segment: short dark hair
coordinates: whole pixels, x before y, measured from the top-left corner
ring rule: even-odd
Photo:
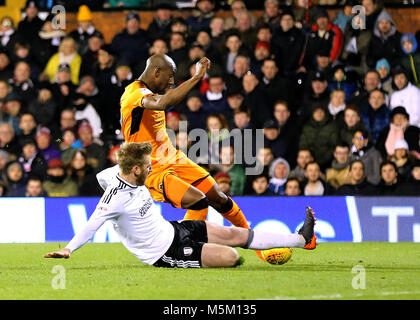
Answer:
[[[350,149],[350,146],[345,142],[341,142],[339,143],[335,146],[335,150],[337,147],[346,148]]]
[[[358,159],[351,161],[350,166],[350,172],[352,169],[354,164],[357,163],[361,163],[362,165],[363,170],[365,170],[365,167],[363,161],[362,161]]]
[[[389,165],[393,166],[396,172],[397,173],[398,173],[398,169],[396,165],[393,161],[387,160],[383,161],[380,165],[380,172],[382,172],[382,168],[387,165]]]

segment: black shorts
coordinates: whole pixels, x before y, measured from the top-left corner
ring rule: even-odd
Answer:
[[[172,268],[176,267],[183,268],[202,268],[201,257],[202,247],[208,241],[206,224],[204,221],[194,220],[184,220],[182,221],[170,221],[174,228],[174,238],[172,244],[164,255],[152,265],[159,267],[165,267]]]

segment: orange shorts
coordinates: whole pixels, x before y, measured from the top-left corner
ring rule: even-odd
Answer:
[[[201,167],[187,158],[181,163],[175,163],[170,165],[166,168],[161,170],[152,171],[146,180],[145,184],[155,201],[170,203],[173,207],[181,208],[181,201],[185,193],[189,188],[190,186],[194,186],[205,194],[214,186],[215,181],[206,170]]]

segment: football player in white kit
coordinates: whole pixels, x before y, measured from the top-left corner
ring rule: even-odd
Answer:
[[[275,234],[262,231],[235,227],[226,227],[210,222],[197,220],[167,221],[153,208],[154,202],[147,188],[144,183],[151,169],[150,155],[153,147],[150,143],[123,143],[118,153],[118,165],[100,172],[97,177],[102,187],[106,187],[105,192],[87,223],[81,231],[77,233],[64,249],[44,255],[45,258],[69,258],[72,252],[76,250],[88,242],[99,228],[107,221],[111,221],[123,245],[142,262],[159,267],[175,267],[190,268],[213,267],[233,267],[239,264],[240,260],[237,251],[232,247],[239,247],[260,250],[283,247],[295,247],[313,250],[316,246],[316,237],[314,233],[315,218],[311,208],[307,207],[305,222],[297,234]]]

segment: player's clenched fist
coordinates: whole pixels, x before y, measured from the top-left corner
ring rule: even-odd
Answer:
[[[65,248],[59,251],[49,253],[44,255],[44,258],[64,258],[66,259],[70,257],[70,250]]]
[[[196,69],[195,76],[199,77],[200,78],[204,77],[204,76],[209,68],[211,63],[209,59],[205,57],[202,57],[196,64]]]

